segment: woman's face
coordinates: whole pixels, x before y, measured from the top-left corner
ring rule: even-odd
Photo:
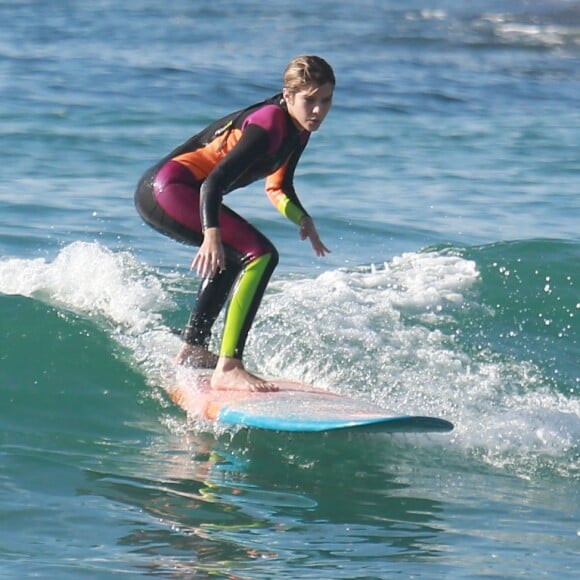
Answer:
[[[283,91],[283,96],[289,113],[298,129],[313,132],[319,129],[324,119],[332,106],[332,102],[334,87],[330,82],[323,85],[314,85],[306,87],[298,91],[291,91],[285,88]]]

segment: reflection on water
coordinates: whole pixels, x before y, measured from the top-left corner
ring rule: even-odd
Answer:
[[[86,486],[81,493],[103,496],[121,506],[130,507],[128,519],[130,529],[119,542],[146,557],[148,571],[155,574],[211,572],[237,578],[249,573],[284,577],[288,572],[287,562],[305,569],[300,577],[308,577],[308,569],[315,576],[332,572],[334,577],[341,577],[341,567],[350,574],[358,565],[366,576],[380,577],[388,560],[434,561],[442,549],[439,543],[441,503],[428,497],[417,497],[409,484],[417,449],[406,439],[381,436],[354,436],[341,433],[328,436],[296,435],[244,431],[215,435],[189,431],[176,435],[160,435],[144,453],[146,457],[139,464],[140,473],[86,472]],[[131,514],[140,516],[133,522]]]

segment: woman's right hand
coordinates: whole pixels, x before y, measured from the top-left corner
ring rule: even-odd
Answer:
[[[212,227],[205,230],[203,241],[198,251],[191,264],[191,269],[196,270],[199,275],[204,278],[211,278],[224,269],[225,269],[225,254],[221,238],[220,229],[216,227]]]

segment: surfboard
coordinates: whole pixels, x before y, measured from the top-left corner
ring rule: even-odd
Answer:
[[[212,421],[225,426],[298,433],[321,433],[333,431],[352,431],[370,433],[407,433],[450,432],[454,427],[452,423],[442,418],[419,415],[403,415],[391,412],[370,402],[332,393],[295,380],[277,379],[267,379],[278,387],[278,391],[262,392],[252,392],[232,390],[214,390],[209,385],[209,378],[206,374],[184,384],[175,384],[169,392],[171,399],[190,415]]]

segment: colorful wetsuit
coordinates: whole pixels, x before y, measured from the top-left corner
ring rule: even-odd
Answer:
[[[200,245],[206,228],[219,227],[226,257],[226,269],[201,283],[197,300],[181,338],[190,344],[207,346],[210,339],[212,326],[228,298],[220,355],[241,359],[247,335],[271,275],[278,262],[278,252],[269,240],[247,221],[222,203],[224,194],[266,177],[266,193],[281,213],[296,224],[307,214],[296,194],[293,183],[294,171],[310,136],[308,132],[298,130],[287,111],[280,94],[272,98],[226,116],[195,135],[146,172],[139,183],[135,196],[136,207],[146,222],[166,235],[188,244]]]

